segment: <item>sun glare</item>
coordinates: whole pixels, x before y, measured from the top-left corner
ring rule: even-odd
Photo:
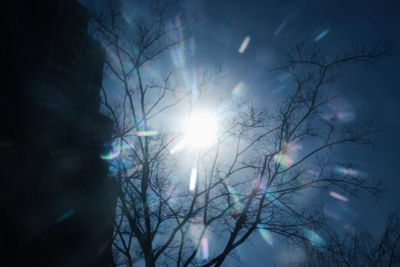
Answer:
[[[187,143],[197,148],[203,148],[210,145],[214,143],[216,139],[217,127],[217,122],[216,117],[212,114],[205,112],[199,112],[193,114],[186,122],[184,125],[185,138]]]

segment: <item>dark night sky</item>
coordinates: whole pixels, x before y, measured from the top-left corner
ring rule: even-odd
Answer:
[[[389,127],[380,137],[375,148],[346,148],[339,151],[339,156],[354,161],[358,170],[366,175],[383,179],[388,191],[378,202],[363,194],[357,199],[351,198],[346,204],[331,200],[329,204],[339,216],[338,223],[361,221],[377,234],[381,231],[387,215],[400,205],[399,188],[400,173],[397,157],[400,150],[400,94],[399,85],[400,75],[399,71],[400,53],[399,41],[400,31],[400,3],[396,1],[374,1],[316,0],[302,1],[298,0],[244,1],[220,0],[216,1],[206,0],[190,0],[183,3],[188,11],[197,15],[199,19],[194,32],[196,51],[195,61],[206,66],[215,63],[221,63],[228,78],[226,82],[233,86],[240,81],[246,81],[246,93],[251,97],[256,97],[260,104],[272,101],[285,93],[285,89],[276,89],[273,82],[274,74],[268,72],[269,68],[279,61],[279,55],[287,45],[303,41],[309,44],[316,43],[323,47],[335,49],[345,49],[350,47],[353,41],[358,41],[362,44],[373,45],[379,40],[386,40],[394,43],[394,50],[390,55],[380,59],[377,64],[372,66],[352,65],[346,67],[340,80],[334,88],[342,97],[347,106],[355,113],[355,120],[373,119]],[[282,245],[276,244],[271,248],[258,237],[253,240],[252,244],[240,249],[241,259],[249,266],[259,266],[276,261],[282,261],[287,255]],[[251,42],[243,54],[238,54],[238,49],[245,36],[251,36]],[[315,37],[328,28],[329,33],[315,43]]]

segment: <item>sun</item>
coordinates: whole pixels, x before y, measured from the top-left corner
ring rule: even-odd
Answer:
[[[205,112],[194,112],[184,124],[185,141],[192,146],[198,148],[203,148],[212,145],[216,141],[217,127],[217,121],[216,116],[211,113]]]

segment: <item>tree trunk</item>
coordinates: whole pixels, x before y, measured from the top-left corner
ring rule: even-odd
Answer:
[[[156,265],[152,256],[148,254],[147,255],[146,253],[145,258],[146,267],[156,267]]]

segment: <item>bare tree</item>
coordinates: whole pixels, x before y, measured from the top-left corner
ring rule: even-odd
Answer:
[[[398,266],[400,263],[400,221],[399,212],[397,211],[389,216],[384,230],[381,236],[375,236],[367,230],[360,230],[359,227],[347,227],[347,232],[340,234],[328,228],[325,232],[327,241],[323,248],[317,249],[308,243],[304,243],[304,247],[307,255],[305,262],[298,265],[299,266],[355,266],[353,267],[362,266]]]
[[[322,221],[321,207],[316,200],[306,206],[297,197],[310,188],[327,188],[335,187],[345,193],[354,194],[360,189],[377,195],[382,187],[349,172],[335,173],[334,147],[347,144],[371,144],[377,132],[376,126],[372,124],[345,123],[328,107],[336,99],[326,90],[338,77],[340,68],[345,64],[353,62],[369,63],[388,52],[390,47],[380,45],[372,49],[353,48],[349,53],[328,53],[299,44],[288,52],[286,62],[274,70],[290,74],[294,87],[283,101],[268,107],[257,107],[228,93],[221,93],[212,86],[219,70],[188,76],[188,68],[171,67],[165,52],[170,50],[178,61],[182,61],[193,21],[181,12],[177,14],[176,6],[170,1],[153,1],[147,8],[136,6],[141,11],[131,16],[121,11],[120,2],[108,1],[103,14],[93,14],[93,34],[107,50],[106,69],[109,79],[103,82],[103,102],[105,110],[115,123],[115,139],[110,153],[103,158],[109,160],[112,173],[116,178],[120,187],[114,237],[114,265],[131,265],[144,259],[146,266],[189,266],[219,266],[230,256],[234,255],[234,250],[259,231],[268,239],[271,232],[299,243],[315,234]],[[216,117],[215,142],[200,147],[196,142],[201,143],[213,121],[201,124],[194,139],[180,122],[188,120],[200,110],[207,110]]]

